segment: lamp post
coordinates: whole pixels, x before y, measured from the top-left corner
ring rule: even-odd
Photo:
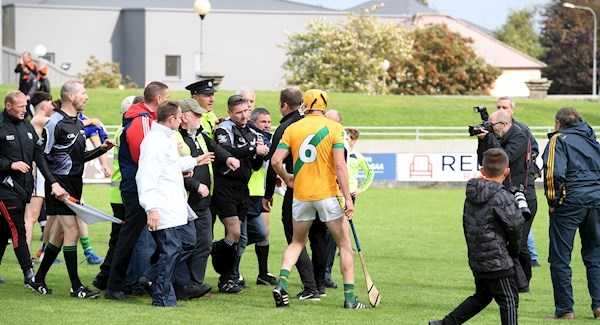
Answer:
[[[195,13],[199,16],[201,20],[200,37],[200,50],[199,57],[200,64],[202,64],[204,52],[203,23],[205,16],[211,11],[211,5],[209,0],[196,0],[193,5],[193,9]]]
[[[571,9],[578,9],[585,10],[591,13],[593,17],[593,27],[594,31],[593,44],[593,85],[592,94],[594,97],[597,96],[597,17],[595,11],[590,7],[576,5],[568,2],[564,2],[563,7]]]

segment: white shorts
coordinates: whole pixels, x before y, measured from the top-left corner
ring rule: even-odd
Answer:
[[[45,179],[42,174],[38,167],[36,168],[34,184],[34,189],[32,195],[34,197],[40,197],[45,198]]]
[[[345,214],[337,197],[332,197],[316,201],[302,201],[294,199],[293,202],[293,209],[292,213],[294,221],[314,221],[318,212],[319,219],[323,222],[329,222],[340,218]]]

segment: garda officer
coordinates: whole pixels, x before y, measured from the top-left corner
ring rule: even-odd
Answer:
[[[193,99],[207,112],[202,114],[201,125],[205,133],[211,138],[213,138],[213,134],[218,124],[219,120],[213,110],[214,106],[214,95],[215,91],[213,79],[205,79],[192,83],[185,87],[185,89],[189,90]]]

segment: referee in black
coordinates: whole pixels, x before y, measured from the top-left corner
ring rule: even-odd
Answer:
[[[25,206],[31,199],[33,188],[32,163],[34,161],[52,187],[52,193],[57,196],[62,196],[66,194],[64,190],[56,181],[55,177],[50,173],[46,161],[42,156],[43,146],[32,125],[24,120],[26,115],[27,99],[25,95],[19,91],[14,91],[7,94],[4,101],[5,108],[0,117],[0,215],[0,262],[4,254],[8,239],[11,238],[15,254],[23,272],[25,285],[37,291],[39,287],[33,281],[34,276],[30,254],[27,243],[24,221]]]

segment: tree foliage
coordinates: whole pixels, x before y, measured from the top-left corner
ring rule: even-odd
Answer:
[[[481,58],[476,55],[471,46],[472,40],[451,31],[444,25],[433,25],[428,27],[415,30],[414,35],[415,40],[411,60],[407,61],[404,67],[404,74],[390,75],[397,80],[397,85],[393,92],[397,93],[414,95],[429,94],[446,94],[450,95],[465,94],[487,94],[501,71],[489,65]]]
[[[500,73],[477,56],[470,45],[472,41],[450,31],[444,26],[434,26],[410,31],[397,23],[384,22],[372,16],[362,15],[349,17],[347,21],[337,24],[319,20],[310,24],[306,32],[291,35],[284,47],[287,52],[287,59],[284,66],[288,83],[308,88],[323,88],[331,91],[408,94],[483,94],[487,93]]]
[[[544,75],[553,82],[549,92],[555,94],[590,94],[592,86],[593,38],[593,21],[591,13],[585,10],[564,8],[561,1],[553,0],[543,13],[543,24],[541,34],[541,44],[548,49],[542,59],[548,66],[544,71]],[[600,14],[600,1],[588,0],[573,0],[572,3],[583,6],[592,7],[599,16]]]
[[[90,56],[86,63],[87,63],[87,70],[82,74],[80,76],[83,81],[86,88],[96,88],[100,87],[113,88],[119,88],[121,85],[127,88],[137,88],[137,85],[127,76],[123,79],[121,74],[119,64],[112,62],[101,62],[94,56]]]
[[[410,55],[412,39],[408,30],[398,24],[382,22],[375,17],[364,16],[350,16],[345,22],[337,24],[323,20],[316,20],[309,25],[306,32],[289,36],[289,40],[284,47],[287,53],[287,59],[284,66],[288,83],[310,88],[316,87],[336,91],[378,93],[385,93],[389,90],[386,84],[386,71],[383,64],[387,60],[392,65],[400,68]]]
[[[501,41],[535,58],[540,58],[544,53],[544,49],[540,42],[540,36],[534,28],[534,19],[536,11],[532,9],[523,9],[521,10],[511,11],[506,22],[499,30],[495,32],[495,36]]]

